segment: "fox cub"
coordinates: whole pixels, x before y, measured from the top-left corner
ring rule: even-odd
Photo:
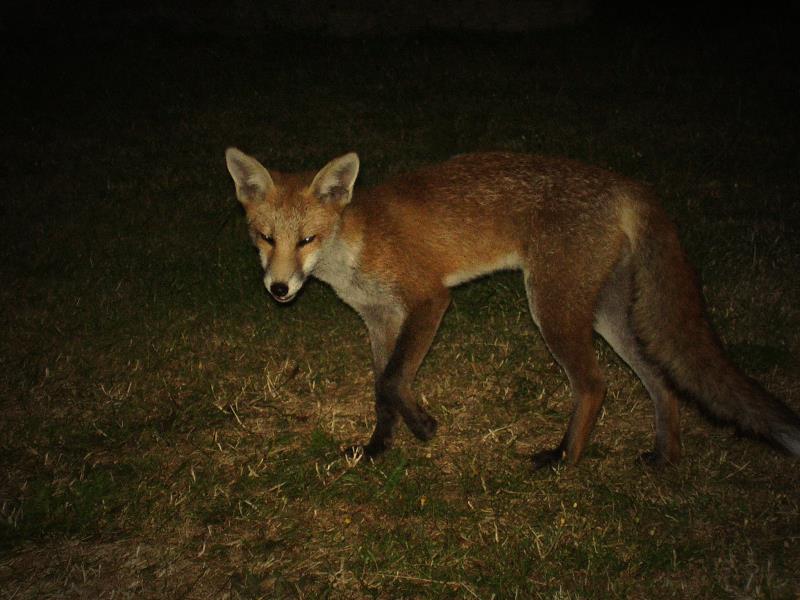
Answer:
[[[267,170],[255,159],[232,147],[225,157],[264,271],[264,284],[277,302],[291,302],[310,275],[326,283],[362,317],[368,329],[375,372],[376,426],[368,444],[350,449],[373,459],[389,448],[400,416],[416,437],[426,442],[436,433],[437,421],[416,402],[410,388],[450,301],[449,288],[500,269],[521,269],[531,314],[551,352],[569,378],[574,408],[561,443],[532,456],[536,468],[562,461],[577,463],[586,447],[604,398],[604,382],[593,344],[593,332],[598,332],[638,375],[654,401],[656,446],[642,458],[655,465],[676,463],[681,455],[678,394],[687,393],[716,417],[774,443],[794,455],[800,455],[800,417],[742,373],[727,359],[706,319],[696,277],[680,245],[675,227],[646,187],[608,171],[564,159],[508,153],[463,154],[441,164],[426,167],[352,196],[360,162],[355,152],[336,158],[316,173],[286,174]]]

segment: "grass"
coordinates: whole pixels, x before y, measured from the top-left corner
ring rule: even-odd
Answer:
[[[800,585],[800,479],[795,461],[708,423],[690,407],[683,412],[685,460],[675,468],[651,472],[635,460],[652,443],[652,413],[646,392],[607,347],[597,343],[610,385],[605,407],[584,462],[575,467],[532,473],[528,456],[561,437],[569,406],[566,382],[530,320],[519,275],[503,274],[460,288],[418,379],[417,392],[440,422],[439,435],[426,446],[401,431],[396,448],[374,465],[346,463],[341,448],[368,437],[373,422],[369,349],[363,324],[327,287],[312,281],[292,306],[278,306],[267,298],[223,162],[223,149],[233,143],[282,169],[313,168],[352,148],[362,155],[362,184],[460,152],[495,148],[569,155],[606,166],[654,184],[677,223],[705,284],[710,315],[736,362],[800,410],[800,328],[797,67],[785,59],[791,46],[778,25],[696,32],[595,22],[583,26],[522,37],[435,37],[351,40],[284,38],[248,41],[138,37],[123,43],[7,43],[0,156],[2,168],[0,395],[0,590],[3,598],[109,597],[360,598],[795,597]]]

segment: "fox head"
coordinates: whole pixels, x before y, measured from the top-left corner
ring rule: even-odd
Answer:
[[[258,251],[264,274],[264,286],[278,302],[288,302],[293,299],[315,267],[327,245],[336,237],[342,212],[351,199],[353,187],[359,168],[359,158],[354,152],[332,160],[316,174],[308,173],[292,175],[269,171],[254,158],[233,147],[226,151],[227,167],[235,183],[237,198],[244,207],[251,238]]]

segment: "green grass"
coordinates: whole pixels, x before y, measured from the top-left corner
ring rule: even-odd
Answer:
[[[800,303],[797,67],[780,58],[789,54],[779,31],[717,31],[709,36],[591,23],[585,26],[522,37],[430,37],[362,40],[276,39],[240,44],[228,39],[134,40],[130,46],[8,46],[0,156],[4,191],[0,216],[0,373],[0,590],[9,598],[111,597],[358,598],[794,597],[800,587],[800,481],[796,461],[709,423],[688,407],[683,414],[685,460],[675,468],[651,472],[635,460],[652,442],[652,410],[644,389],[607,347],[597,343],[610,391],[586,458],[577,467],[532,473],[529,454],[560,439],[570,404],[565,380],[530,320],[519,274],[502,274],[459,288],[415,387],[441,425],[436,439],[423,446],[402,430],[395,448],[376,464],[350,465],[341,449],[368,438],[374,418],[368,342],[363,324],[326,286],[312,281],[293,305],[281,307],[268,299],[223,160],[224,147],[235,144],[280,169],[313,168],[350,149],[363,159],[359,185],[460,152],[496,148],[571,155],[653,183],[676,222],[703,280],[710,315],[736,362],[799,409]]]

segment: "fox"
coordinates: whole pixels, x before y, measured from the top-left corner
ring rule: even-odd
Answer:
[[[263,284],[277,303],[291,303],[310,276],[322,281],[359,314],[368,331],[374,375],[375,427],[366,444],[348,447],[347,455],[375,459],[391,447],[400,418],[417,439],[427,443],[437,432],[437,421],[415,398],[411,387],[450,303],[451,288],[500,270],[521,270],[530,313],[548,349],[568,378],[573,409],[560,444],[533,453],[533,469],[578,462],[586,449],[605,396],[605,383],[594,344],[594,333],[599,334],[639,378],[654,403],[655,447],[639,456],[644,463],[655,467],[676,464],[681,457],[679,400],[692,399],[713,418],[767,442],[793,456],[800,456],[800,418],[785,402],[771,394],[732,363],[709,322],[695,270],[691,267],[674,225],[649,186],[603,168],[564,158],[505,152],[462,154],[436,165],[424,166],[353,194],[361,162],[354,151],[329,161],[320,171],[288,173],[267,169],[255,158],[233,147],[226,149],[226,164],[264,272]]]

